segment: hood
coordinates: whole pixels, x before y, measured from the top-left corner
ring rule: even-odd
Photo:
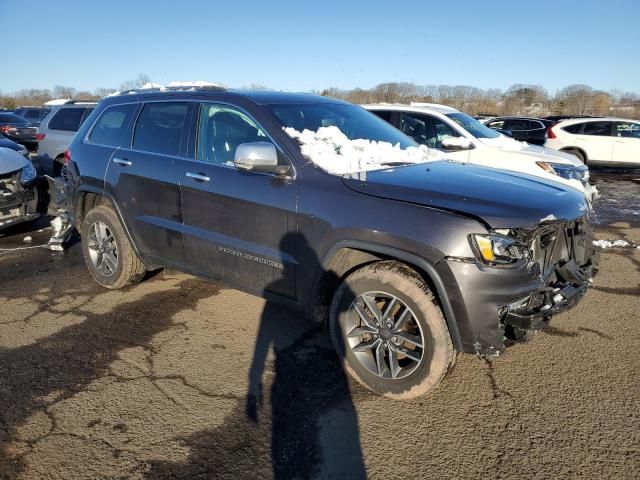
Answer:
[[[544,220],[570,220],[583,216],[589,210],[584,194],[576,190],[554,182],[548,182],[534,176],[454,162],[439,161],[425,164],[365,172],[358,175],[359,179],[344,176],[343,181],[348,188],[363,194],[418,204],[480,218],[492,228],[533,228]]]
[[[490,139],[485,138],[479,139],[484,145],[527,157],[528,158],[535,157],[535,160],[540,160],[552,163],[560,163],[580,167],[585,165],[573,155],[548,148],[529,144],[525,142],[521,142],[503,135],[501,137]]]
[[[23,156],[14,150],[8,148],[0,147],[0,175],[6,174],[20,170],[28,164],[28,160]]]
[[[13,150],[16,151],[21,151],[25,150],[25,147],[5,137],[1,136],[0,137],[0,147],[8,148]]]

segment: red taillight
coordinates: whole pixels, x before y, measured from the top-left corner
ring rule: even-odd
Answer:
[[[555,134],[552,129],[554,127],[548,127],[546,131],[547,137],[549,139],[553,139],[557,138]]]
[[[41,141],[45,138],[46,134],[41,133],[37,133],[36,135],[36,139],[37,141]]]
[[[15,128],[8,125],[5,125],[0,127],[0,131],[2,131],[2,133],[7,133],[11,130],[15,130]]]
[[[69,149],[68,148],[65,152],[64,157],[64,164],[67,165],[71,162],[71,154]]]

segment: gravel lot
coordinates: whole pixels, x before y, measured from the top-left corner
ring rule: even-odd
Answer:
[[[506,478],[640,478],[640,249],[606,249],[595,285],[578,307],[555,318],[550,327],[492,362],[461,354],[452,373],[435,393],[413,402],[399,402],[377,397],[347,379],[339,366],[324,332],[311,326],[286,309],[232,289],[173,271],[165,271],[132,288],[108,292],[95,284],[85,269],[78,244],[61,254],[38,248],[0,252],[0,478]],[[632,209],[616,219],[615,195],[638,199],[633,172],[616,184],[609,173],[594,175],[606,197],[598,203],[598,238],[640,241],[640,225]],[[1,249],[45,244],[50,232],[15,229],[0,239]],[[26,234],[33,236],[31,244],[22,243]]]

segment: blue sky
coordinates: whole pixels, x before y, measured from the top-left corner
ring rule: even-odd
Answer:
[[[385,81],[405,81],[420,84],[455,84],[504,89],[515,83],[541,84],[552,92],[571,83],[584,83],[596,88],[640,92],[640,0],[554,1],[395,1],[225,1],[137,2],[133,0],[71,1],[66,0],[21,2],[0,0],[0,28],[4,42],[1,65],[0,92],[10,92],[23,88],[51,88],[56,84],[85,89],[116,86],[145,72],[158,84],[176,80],[207,80],[235,87],[259,84],[274,88],[304,91],[332,86],[368,88]]]

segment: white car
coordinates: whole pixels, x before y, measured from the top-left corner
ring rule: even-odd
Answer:
[[[612,118],[576,118],[559,122],[548,130],[548,136],[545,147],[573,154],[586,164],[591,165],[600,165],[632,167],[640,166],[640,121]]]
[[[402,105],[380,104],[378,105],[363,105],[363,107],[395,126],[420,144],[443,151],[447,159],[533,175],[574,188],[584,193],[588,200],[592,201],[595,195],[595,188],[589,184],[589,169],[573,155],[517,141],[491,129],[472,117],[453,108],[436,104],[422,104]]]
[[[38,142],[38,154],[37,161],[44,172],[56,177],[60,175],[60,171],[64,161],[64,154],[71,140],[83,122],[96,106],[96,102],[66,101],[65,103],[53,105],[49,114],[43,119],[38,128],[36,135]]]

